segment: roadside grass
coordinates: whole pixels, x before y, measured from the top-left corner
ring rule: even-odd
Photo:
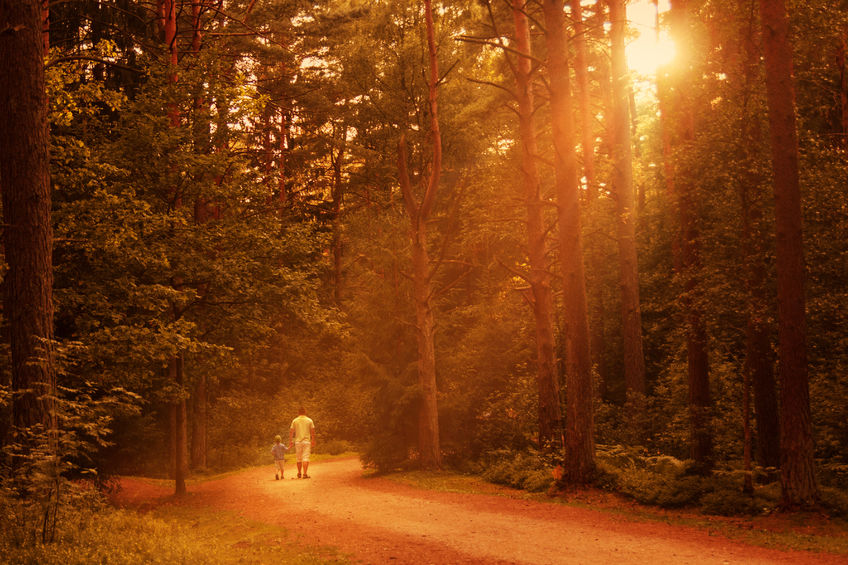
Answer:
[[[423,489],[452,493],[485,494],[511,498],[566,505],[614,514],[633,521],[651,521],[699,529],[715,535],[752,545],[774,549],[831,553],[848,556],[848,521],[826,517],[816,513],[774,513],[770,515],[740,518],[703,515],[693,511],[661,509],[643,505],[610,493],[592,490],[574,493],[558,493],[554,494],[534,493],[490,483],[475,475],[465,475],[444,471],[420,471],[416,470],[390,473],[382,476],[395,482]]]
[[[219,565],[242,564],[308,565],[341,564],[350,562],[333,547],[317,547],[312,543],[300,544],[298,538],[284,529],[246,519],[234,513],[173,505],[163,505],[148,513],[103,507],[87,509],[67,509],[62,513],[55,542],[46,544],[35,541],[31,535],[24,544],[15,532],[0,532],[0,561],[13,565],[88,565],[93,563],[126,565],[167,564],[200,564]]]

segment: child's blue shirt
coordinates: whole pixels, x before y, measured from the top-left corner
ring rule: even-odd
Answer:
[[[280,443],[281,444],[274,444],[271,449],[271,452],[275,459],[283,459],[285,454],[288,449],[284,444]]]

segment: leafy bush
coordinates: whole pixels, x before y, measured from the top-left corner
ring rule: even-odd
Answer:
[[[844,517],[848,517],[848,493],[847,491],[829,487],[822,487],[820,490],[822,505],[834,515]]]
[[[550,488],[554,481],[551,467],[545,464],[541,457],[532,453],[515,452],[510,450],[500,450],[489,454],[489,459],[482,474],[483,478],[492,483],[504,485],[533,492],[543,492]]]
[[[690,474],[689,462],[663,455],[645,456],[637,449],[621,446],[598,446],[599,487],[616,491],[641,503],[666,508],[695,507],[708,514],[725,515],[752,515],[770,511],[777,506],[780,496],[779,484],[774,483],[758,486],[753,495],[743,492],[744,472],[737,469],[718,470],[707,476]],[[753,477],[769,477],[769,470],[756,468]]]
[[[337,455],[348,452],[355,451],[355,447],[349,442],[342,440],[330,440],[326,442],[322,442],[318,444],[318,449],[320,453],[324,453],[332,455]]]

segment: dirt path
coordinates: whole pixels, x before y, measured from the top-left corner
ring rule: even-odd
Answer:
[[[848,564],[845,556],[779,551],[749,546],[686,527],[632,521],[607,512],[495,496],[446,493],[419,490],[379,478],[363,478],[358,460],[351,459],[312,464],[312,479],[275,481],[271,467],[251,470],[189,487],[190,495],[181,503],[235,511],[253,520],[278,525],[297,533],[304,544],[331,545],[363,563],[424,564],[616,564],[696,564]],[[141,481],[125,479],[119,503],[131,506],[155,505],[169,500],[169,491]]]

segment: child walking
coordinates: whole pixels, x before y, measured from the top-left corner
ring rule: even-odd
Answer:
[[[288,450],[288,446],[282,444],[282,439],[280,435],[275,435],[275,444],[271,447],[271,452],[275,460],[276,480],[283,479],[284,461],[285,452]]]

